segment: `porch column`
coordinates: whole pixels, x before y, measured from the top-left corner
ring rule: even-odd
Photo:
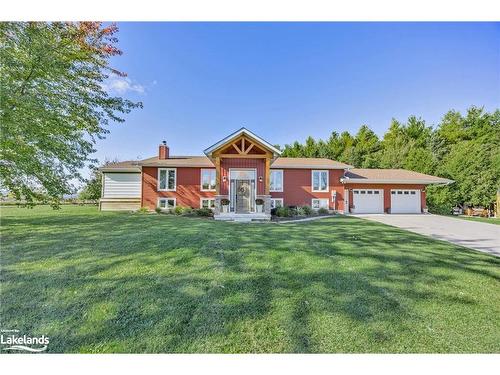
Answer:
[[[220,195],[220,181],[221,177],[220,168],[220,157],[218,156],[215,157],[216,176],[216,195]]]
[[[268,157],[266,157],[265,162],[265,195],[269,195],[270,193],[270,158]]]

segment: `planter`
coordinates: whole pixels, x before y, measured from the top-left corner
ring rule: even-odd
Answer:
[[[222,212],[225,213],[229,213],[229,205],[223,205],[222,208]]]
[[[262,213],[263,211],[263,205],[256,205],[256,212],[258,213]]]

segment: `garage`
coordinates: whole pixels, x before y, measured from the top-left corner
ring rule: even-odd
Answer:
[[[393,189],[391,192],[391,213],[421,213],[421,198],[420,191],[418,190]]]
[[[379,189],[353,189],[353,203],[352,212],[360,214],[363,213],[384,213],[384,205],[383,190]]]

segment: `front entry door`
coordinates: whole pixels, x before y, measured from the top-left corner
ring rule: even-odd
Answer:
[[[247,213],[251,212],[250,196],[251,196],[251,180],[236,180],[236,213]]]

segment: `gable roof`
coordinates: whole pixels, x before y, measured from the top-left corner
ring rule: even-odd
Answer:
[[[344,177],[342,180],[343,183],[401,183],[431,184],[449,184],[455,181],[439,177],[402,169],[359,169],[355,168],[345,172]]]
[[[140,172],[142,167],[187,167],[210,168],[215,168],[214,163],[206,156],[172,156],[167,159],[160,159],[157,156],[139,161],[127,161],[118,163],[101,168],[100,170],[104,172]],[[279,157],[271,163],[271,169],[344,169],[353,168],[350,165],[324,158],[297,158]]]
[[[158,157],[154,157],[144,160],[140,162],[141,165],[147,167],[193,167],[210,168],[214,168],[214,164],[208,157],[204,156],[171,156],[167,159],[159,159]]]
[[[131,161],[126,161],[115,163],[100,168],[98,169],[102,172],[110,172],[108,171],[115,172],[141,172],[140,161],[134,160]]]
[[[271,169],[285,168],[300,169],[344,169],[353,168],[350,165],[325,158],[300,158],[278,157],[271,165]]]
[[[221,140],[204,150],[204,154],[210,157],[211,154],[216,150],[230,142],[232,140],[237,138],[242,135],[245,135],[253,139],[265,147],[270,151],[276,156],[280,155],[281,151],[268,142],[247,129],[243,127]]]

